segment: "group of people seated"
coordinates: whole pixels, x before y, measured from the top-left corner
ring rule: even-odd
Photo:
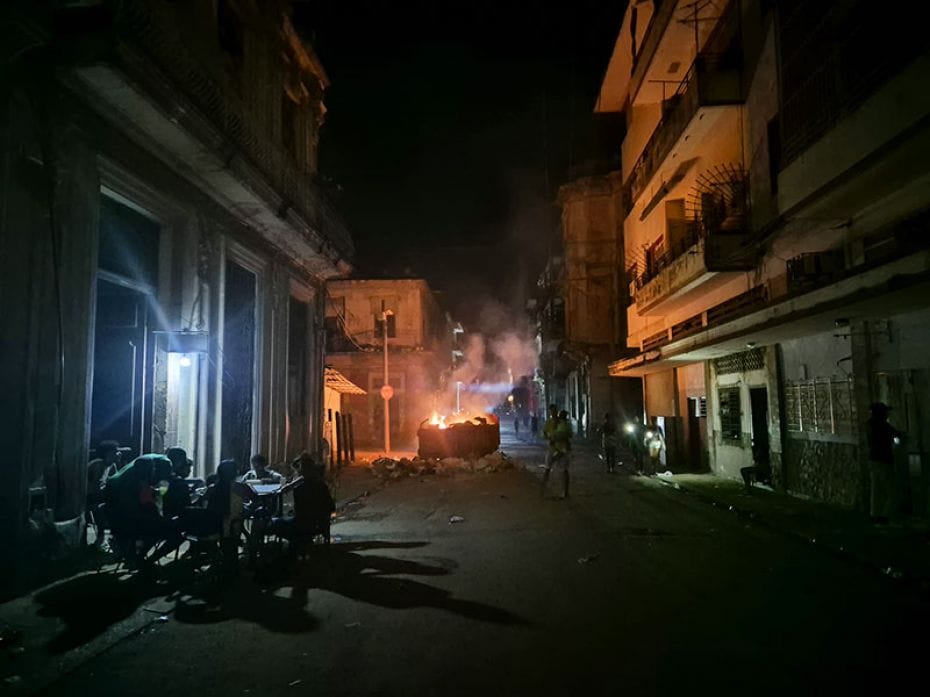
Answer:
[[[102,442],[88,466],[88,512],[99,542],[103,541],[105,529],[109,529],[114,550],[130,563],[151,564],[178,549],[185,539],[217,538],[227,561],[234,565],[238,558],[240,541],[244,539],[253,552],[267,536],[272,535],[288,540],[294,550],[303,541],[320,534],[329,542],[329,524],[335,505],[324,477],[324,469],[305,452],[290,463],[291,473],[286,476],[268,467],[267,459],[261,453],[252,457],[248,467],[240,467],[236,460],[224,459],[206,481],[191,478],[193,463],[181,447],[168,448],[165,454],[145,454],[126,464],[120,463],[118,443]],[[281,514],[280,497],[290,492],[293,496],[293,514],[286,517]],[[253,484],[280,484],[276,489],[259,491]]]

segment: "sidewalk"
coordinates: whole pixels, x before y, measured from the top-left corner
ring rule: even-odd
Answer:
[[[875,571],[918,586],[930,591],[930,528],[926,521],[910,521],[902,525],[874,526],[858,512],[775,492],[755,486],[750,494],[746,492],[742,483],[704,474],[679,474],[656,477],[655,481],[676,488],[709,504],[727,510],[756,524],[801,540],[837,557]]]
[[[160,631],[161,623],[168,621],[176,607],[172,595],[179,591],[176,587],[147,581],[136,575],[126,575],[113,572],[112,560],[99,554],[99,559],[106,564],[99,573],[90,561],[75,567],[74,571],[0,603],[0,693],[30,694],[46,687],[61,675],[76,669],[90,658],[106,652],[124,640],[139,633]],[[373,494],[383,485],[366,466],[344,466],[331,484],[338,512],[343,512],[356,502]],[[7,636],[12,629],[17,636]],[[90,550],[85,550],[86,556],[94,553]]]

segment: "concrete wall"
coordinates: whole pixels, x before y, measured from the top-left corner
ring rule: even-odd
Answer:
[[[670,417],[678,415],[678,393],[675,370],[669,369],[663,371],[652,373],[644,377],[644,391],[645,407],[647,416],[665,416]]]
[[[859,495],[861,473],[860,469],[859,424],[864,417],[856,415],[852,432],[835,433],[795,432],[787,423],[784,432],[784,457],[782,469],[782,483],[786,491],[846,506],[854,506]],[[834,331],[809,335],[799,339],[781,342],[782,374],[785,384],[832,379],[844,382],[853,369],[850,327],[841,327]]]
[[[560,188],[559,199],[562,211],[561,227],[565,264],[565,309],[566,337],[571,341],[586,344],[617,344],[625,334],[619,303],[626,290],[618,287],[618,274],[623,268],[622,248],[620,238],[623,216],[620,207],[620,181],[619,172],[601,177],[590,177],[577,180]]]
[[[383,336],[375,336],[375,311],[380,312],[381,300],[385,302],[386,309],[391,309],[395,312],[396,338],[389,339],[389,346],[413,348],[419,346],[425,346],[437,338],[436,302],[424,280],[373,280],[361,279],[357,280],[333,281],[328,284],[328,292],[333,301],[327,304],[327,316],[334,316],[336,307],[344,300],[346,329],[357,342],[364,345],[381,346]]]

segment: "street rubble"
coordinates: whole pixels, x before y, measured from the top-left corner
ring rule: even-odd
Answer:
[[[425,475],[453,475],[457,473],[477,472],[490,473],[515,467],[513,461],[500,451],[478,458],[446,458],[442,459],[406,458],[396,459],[385,457],[377,458],[366,464],[374,475],[384,480],[396,480],[406,477],[413,477]]]

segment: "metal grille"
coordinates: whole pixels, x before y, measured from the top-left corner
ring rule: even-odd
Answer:
[[[778,0],[781,86],[781,114],[783,151],[782,166],[789,164],[842,118],[853,111],[887,79],[927,47],[928,34],[916,3],[897,6],[894,11],[878,11],[874,3],[863,0],[844,2],[812,2],[808,0]]]
[[[764,368],[764,354],[763,350],[758,348],[719,358],[714,361],[716,371],[718,375],[737,373],[760,369]]]
[[[800,432],[843,435],[851,435],[856,433],[856,419],[851,378],[835,378],[833,379],[817,379],[788,383],[785,388],[785,401],[786,429],[791,432]]]
[[[721,437],[725,440],[739,440],[741,437],[741,422],[740,389],[736,387],[718,389],[718,394],[721,428]]]

